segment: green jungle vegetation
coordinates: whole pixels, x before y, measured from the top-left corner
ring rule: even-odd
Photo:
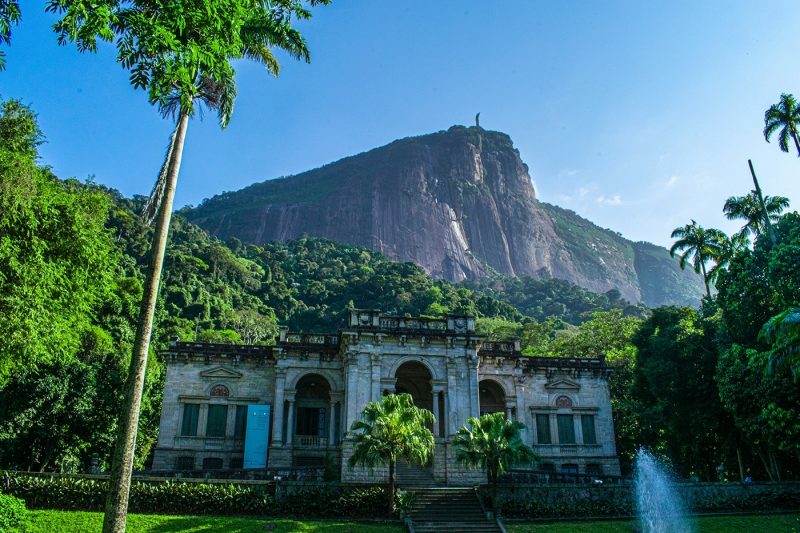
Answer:
[[[294,330],[331,331],[342,325],[346,307],[379,308],[392,313],[437,316],[450,312],[476,314],[478,330],[490,338],[520,337],[524,354],[554,357],[603,356],[613,369],[610,382],[619,452],[626,472],[638,446],[647,446],[671,463],[678,476],[718,479],[717,466],[723,463],[727,479],[737,479],[747,469],[754,479],[796,479],[800,473],[800,391],[797,385],[797,334],[794,311],[800,303],[800,214],[776,214],[770,239],[760,228],[745,235],[752,243],[678,241],[690,266],[695,250],[711,267],[707,276],[718,292],[703,301],[701,309],[669,307],[650,309],[629,305],[614,290],[600,296],[562,281],[499,277],[459,285],[429,278],[417,265],[393,263],[366,249],[309,238],[257,247],[232,239],[223,243],[178,215],[173,219],[137,443],[137,467],[145,467],[157,434],[164,368],[157,354],[175,337],[189,341],[271,343],[280,323]],[[0,114],[0,317],[0,467],[71,472],[83,470],[94,455],[108,466],[134,334],[151,230],[140,217],[144,198],[127,198],[92,181],[59,180],[38,157],[37,146],[44,141],[33,112],[15,100],[6,100]]]

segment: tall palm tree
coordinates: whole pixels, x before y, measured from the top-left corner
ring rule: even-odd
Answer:
[[[410,394],[386,395],[379,402],[373,401],[364,408],[360,419],[353,422],[349,434],[354,445],[353,453],[348,461],[349,467],[362,466],[373,468],[379,465],[389,465],[388,507],[391,511],[395,496],[395,472],[398,459],[404,459],[410,462],[425,465],[429,463],[434,449],[434,436],[427,426],[434,422],[434,416],[429,410],[416,407]]]
[[[768,143],[773,133],[780,130],[778,137],[780,149],[785,152],[789,152],[789,139],[791,138],[800,158],[800,107],[793,95],[784,93],[777,104],[773,104],[765,113],[765,120],[764,135]]]
[[[710,279],[707,272],[706,263],[710,260],[721,255],[721,248],[720,243],[725,237],[724,233],[719,230],[711,228],[707,230],[692,220],[690,224],[677,228],[672,232],[671,237],[677,240],[670,249],[670,255],[674,257],[679,252],[679,266],[684,269],[690,261],[695,272],[703,274],[707,297],[711,298],[710,285]]]
[[[728,198],[724,204],[723,211],[729,220],[742,220],[747,221],[739,233],[748,239],[751,235],[757,237],[766,232],[767,228],[761,205],[756,193],[753,191],[744,196],[733,196]],[[788,208],[790,203],[788,198],[781,196],[764,196],[764,207],[771,222],[776,223],[780,220],[782,212]]]
[[[156,184],[145,208],[145,216],[156,223],[142,299],[135,343],[125,390],[125,398],[113,460],[103,529],[104,533],[124,532],[138,421],[153,322],[175,193],[189,118],[204,105],[217,113],[222,127],[226,127],[231,117],[236,91],[232,61],[245,58],[262,63],[272,75],[277,75],[280,67],[270,49],[279,48],[298,58],[309,61],[309,52],[300,34],[291,25],[294,19],[310,18],[311,14],[300,0],[216,0],[212,2],[148,0],[50,0],[48,10],[62,15],[54,27],[60,43],[75,41],[80,51],[95,51],[98,39],[116,42],[120,64],[131,72],[130,80],[134,87],[147,90],[149,99],[166,116],[173,116],[176,122]],[[307,0],[309,5],[326,4],[330,0]]]
[[[469,418],[466,425],[459,429],[454,439],[454,444],[456,448],[456,460],[461,463],[473,468],[482,468],[486,470],[488,480],[492,487],[492,496],[493,504],[496,508],[496,489],[499,478],[506,470],[517,464],[529,464],[539,458],[531,448],[524,444],[520,435],[520,431],[525,428],[525,424],[507,419],[503,412],[483,415],[479,418]]]
[[[719,249],[717,253],[713,258],[714,264],[708,271],[709,280],[714,282],[718,279],[720,272],[728,266],[733,258],[737,254],[746,249],[749,243],[747,236],[741,232],[741,231],[729,237],[720,231],[719,239]]]

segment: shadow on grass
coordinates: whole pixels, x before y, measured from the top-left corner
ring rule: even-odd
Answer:
[[[163,517],[159,523],[148,526],[143,530],[152,533],[171,533],[176,532],[207,533],[223,531],[227,533],[262,533],[266,532],[285,533],[323,532],[328,533],[346,533],[360,531],[389,532],[395,530],[388,524],[361,524],[349,522],[333,521],[299,521],[283,519],[255,518],[202,517],[196,516],[177,516],[167,518]]]

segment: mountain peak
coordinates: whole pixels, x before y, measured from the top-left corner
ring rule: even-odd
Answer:
[[[528,169],[509,135],[475,126],[452,126],[448,130],[399,140],[298,175],[254,184],[240,191],[217,196],[186,212],[188,218],[222,239],[234,237],[257,245],[273,240],[286,241],[306,234],[371,248],[394,260],[417,263],[432,275],[454,281],[478,278],[495,273],[566,279],[598,293],[616,289],[629,301],[649,304],[696,304],[702,294],[702,282],[693,274],[681,271],[664,248],[639,246],[572,213],[537,201]]]

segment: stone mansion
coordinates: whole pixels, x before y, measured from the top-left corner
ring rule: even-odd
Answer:
[[[282,327],[275,345],[232,345],[174,342],[166,353],[167,369],[159,436],[153,462],[153,471],[243,469],[278,471],[334,465],[344,481],[377,481],[387,474],[384,470],[349,469],[346,462],[353,449],[346,432],[367,403],[394,392],[410,392],[416,404],[433,412],[436,446],[429,474],[439,483],[453,485],[480,481],[482,473],[457,465],[451,439],[468,418],[498,411],[525,424],[523,438],[541,457],[537,470],[603,475],[619,475],[607,378],[610,371],[602,359],[590,358],[571,359],[522,356],[518,342],[489,342],[475,332],[473,318],[457,315],[436,319],[388,316],[374,310],[350,310],[347,325],[336,334],[293,333]]]

